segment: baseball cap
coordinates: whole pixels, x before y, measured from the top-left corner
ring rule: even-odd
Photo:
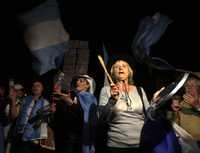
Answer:
[[[15,90],[21,90],[25,88],[20,84],[15,84],[14,87]]]

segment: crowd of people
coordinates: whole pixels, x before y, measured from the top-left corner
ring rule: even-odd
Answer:
[[[16,84],[9,88],[7,96],[5,86],[0,86],[0,153],[39,153],[43,152],[68,153],[159,153],[190,153],[188,152],[198,153],[200,146],[200,132],[199,128],[200,122],[200,82],[199,78],[191,75],[183,86],[184,92],[176,95],[168,102],[172,104],[162,110],[155,110],[154,115],[156,114],[155,121],[148,118],[148,113],[150,106],[161,98],[159,94],[164,88],[158,90],[154,94],[152,99],[147,98],[144,88],[140,87],[135,84],[133,79],[135,72],[133,66],[123,59],[120,59],[115,61],[111,68],[110,72],[113,82],[101,88],[98,100],[94,93],[96,85],[95,80],[90,76],[86,74],[82,74],[72,77],[70,84],[70,89],[66,91],[62,90],[61,86],[53,89],[51,99],[46,99],[43,94],[44,90],[44,83],[40,80],[35,80],[32,84],[31,92],[29,95],[21,84]],[[162,137],[157,134],[163,130]],[[166,137],[170,143],[166,146]],[[150,133],[152,137],[147,137]],[[181,130],[188,136],[185,136]]]

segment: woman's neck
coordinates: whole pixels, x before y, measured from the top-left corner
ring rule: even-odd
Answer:
[[[118,81],[117,84],[121,91],[123,91],[130,92],[128,91],[132,90],[132,85],[129,84],[127,80],[120,80],[122,81]]]
[[[127,79],[125,80],[120,80],[116,83],[122,84],[124,84],[128,85],[128,80]]]

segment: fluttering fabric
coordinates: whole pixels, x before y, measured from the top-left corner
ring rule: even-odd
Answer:
[[[149,17],[149,16],[143,19],[140,24],[137,32],[132,44],[132,54],[134,55],[135,59],[141,63],[144,63],[154,68],[163,70],[164,69],[174,70],[174,67],[171,65],[165,60],[157,57],[151,57],[150,54],[151,50],[150,49],[151,45],[155,44],[161,37],[164,33],[167,27],[172,21],[169,17],[159,13],[156,13],[153,17]]]
[[[19,15],[18,19],[22,26],[24,33],[25,42],[30,50],[30,51],[34,57],[32,66],[34,71],[39,74],[41,75],[47,72],[52,69],[56,69],[60,67],[62,65],[64,58],[64,54],[68,47],[69,34],[66,31],[60,19],[59,9],[56,0],[46,0],[46,1],[38,6],[27,12]]]
[[[141,136],[141,140],[140,145],[142,150],[140,151],[143,153],[182,153],[181,147],[179,143],[178,144],[178,139],[176,136],[171,124],[168,120],[158,117],[154,120],[152,120],[148,118],[146,120],[144,126],[142,130]]]
[[[47,138],[47,124],[45,127],[45,125],[41,127],[41,123],[38,127],[35,123],[37,122],[29,122],[31,118],[33,118],[37,115],[38,115],[39,110],[40,110],[46,105],[48,105],[48,102],[42,98],[35,101],[33,101],[33,97],[32,96],[28,96],[26,97],[25,97],[22,104],[20,113],[16,123],[16,134],[22,134],[22,140],[26,141],[38,139],[45,138]]]
[[[94,140],[94,136],[92,132],[95,129],[91,129],[94,128],[95,123],[92,123],[96,121],[92,119],[89,118],[94,117],[95,119],[95,111],[97,103],[97,101],[94,95],[89,92],[80,92],[78,93],[77,94],[77,98],[80,103],[84,113],[84,122],[83,129],[82,142],[83,140],[82,149],[82,153],[94,153],[94,142],[91,142]]]

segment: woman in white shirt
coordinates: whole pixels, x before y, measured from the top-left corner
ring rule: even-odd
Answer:
[[[132,77],[134,72],[130,66],[126,61],[122,60],[118,60],[111,66],[111,75],[114,82],[111,86],[104,86],[101,91],[100,95],[99,104],[101,108],[100,117],[107,121],[108,126],[106,150],[110,153],[119,153],[123,152],[127,153],[132,152],[132,153],[136,152],[138,153],[139,151],[140,134],[144,123],[144,109],[146,109],[150,106],[143,88],[140,88],[140,91],[138,91],[136,86],[133,83]],[[109,109],[107,108],[112,105]]]

